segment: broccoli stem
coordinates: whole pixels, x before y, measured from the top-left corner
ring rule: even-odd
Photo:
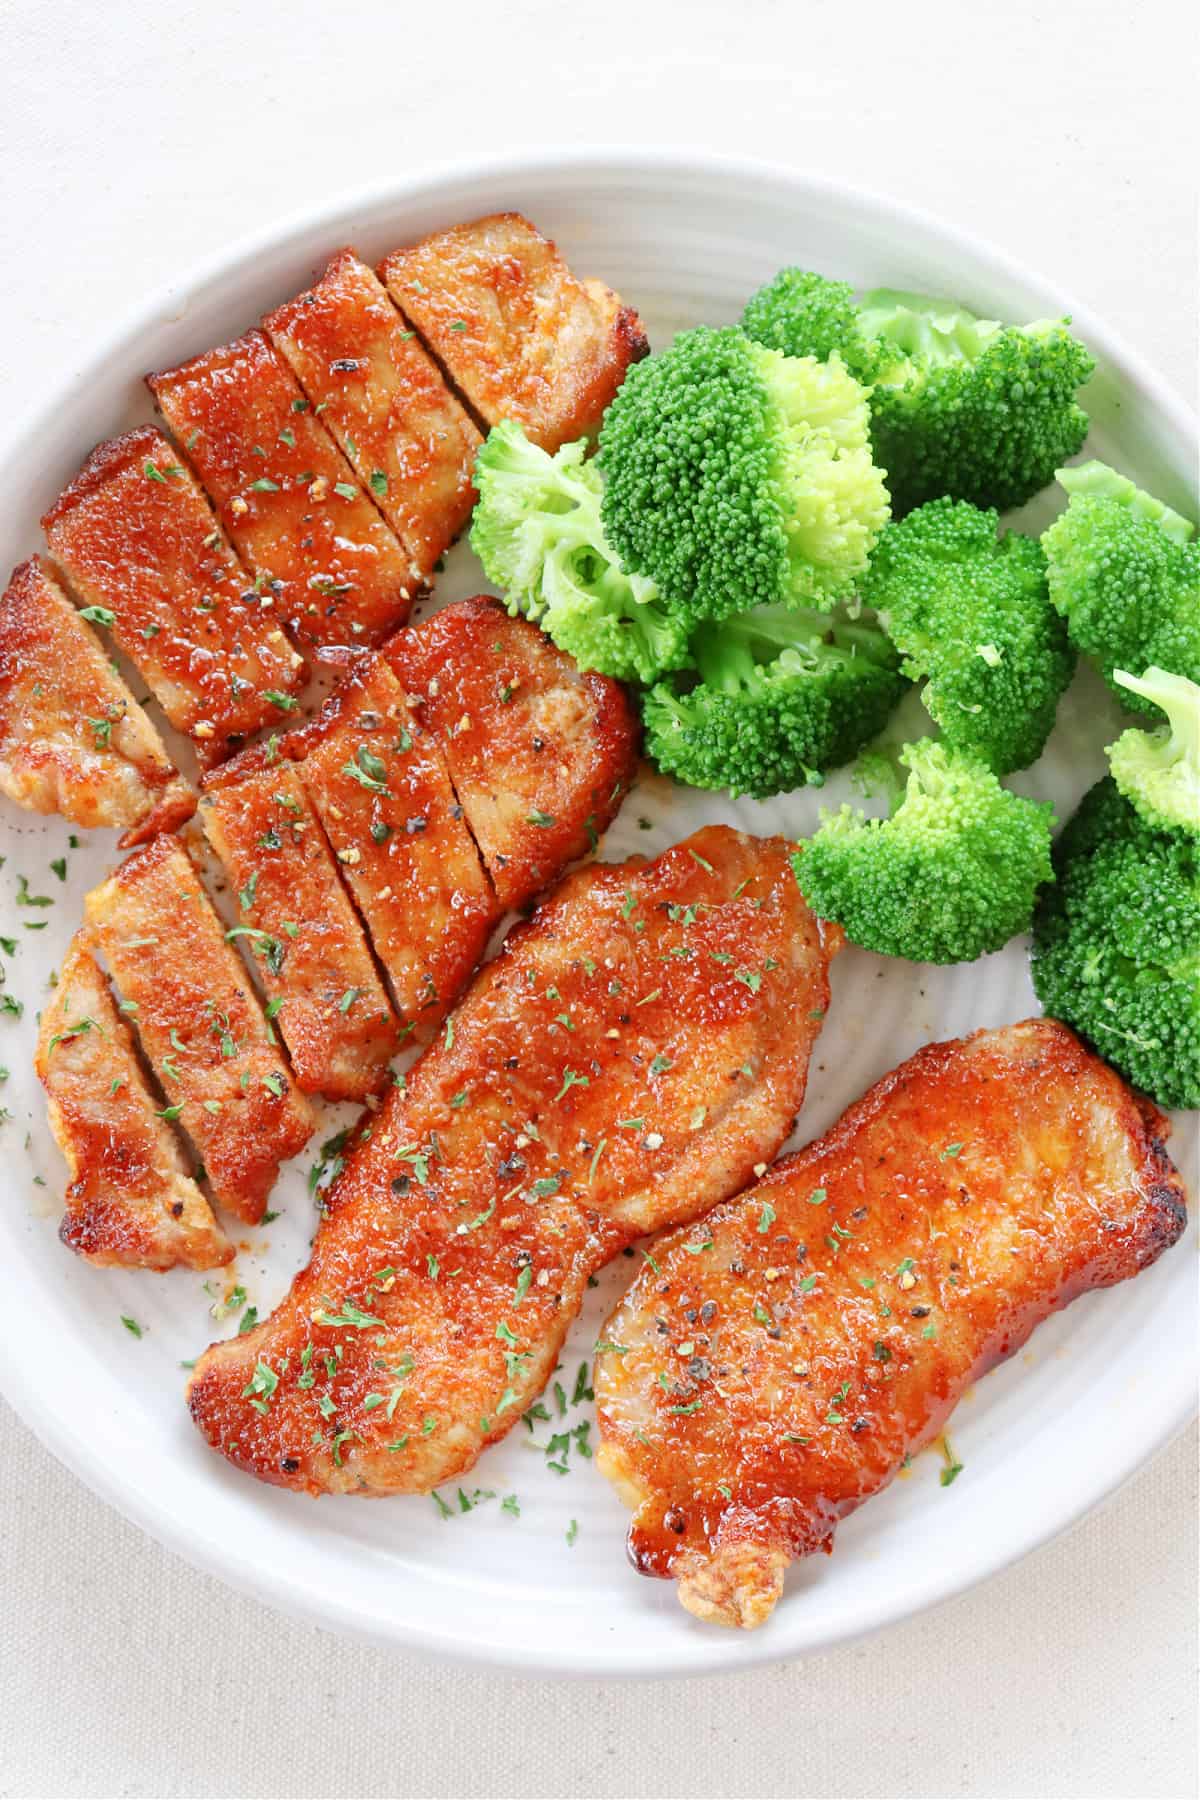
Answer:
[[[1182,761],[1189,765],[1200,781],[1200,686],[1187,679],[1152,665],[1140,679],[1124,670],[1114,669],[1113,679],[1116,683],[1148,700],[1160,708],[1167,718],[1170,735],[1161,747],[1164,762]]]

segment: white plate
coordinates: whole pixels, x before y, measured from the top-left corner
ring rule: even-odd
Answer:
[[[930,1456],[840,1529],[835,1553],[796,1568],[775,1618],[758,1634],[738,1636],[699,1625],[680,1610],[670,1585],[636,1577],[624,1558],[624,1510],[576,1450],[569,1475],[555,1476],[520,1427],[481,1460],[468,1485],[520,1496],[519,1519],[493,1501],[443,1520],[431,1499],[313,1501],[255,1484],[206,1449],[182,1407],[180,1362],[236,1322],[213,1326],[201,1276],[95,1271],[64,1251],[55,1235],[64,1174],[29,1067],[36,1015],[89,887],[115,859],[107,833],[67,852],[68,828],[2,808],[0,914],[21,943],[8,982],[27,1007],[21,1024],[0,1017],[0,1061],[10,1066],[0,1233],[0,1381],[42,1440],[111,1503],[199,1566],[319,1623],[389,1642],[524,1670],[661,1674],[727,1668],[801,1654],[894,1620],[983,1578],[1069,1524],[1131,1473],[1187,1419],[1193,1406],[1195,1233],[1134,1284],[1084,1300],[1040,1330],[1028,1349],[962,1403],[951,1428],[965,1474],[944,1490]],[[957,295],[981,312],[1018,319],[1072,310],[1055,290],[939,224],[860,195],[766,168],[659,156],[569,154],[406,181],[243,248],[144,306],[100,351],[76,363],[4,464],[3,567],[38,546],[37,518],[94,442],[150,414],[139,378],[234,335],[308,281],[328,252],[351,241],[370,259],[434,227],[500,208],[520,208],[557,239],[578,271],[604,276],[641,310],[659,344],[678,326],[735,319],[746,296],[781,265],[796,261],[852,280]],[[926,970],[849,951],[836,963],[832,1017],[818,1046],[800,1136],[814,1136],[872,1081],[925,1041],[1035,1013],[1023,941],[966,970]],[[1167,390],[1100,325],[1072,309],[1101,366],[1090,393],[1092,448],[1186,511],[1195,450],[1192,423]],[[819,800],[840,800],[844,777],[823,793],[739,805],[648,780],[628,800],[601,854],[657,850],[709,819],[799,836],[815,825]],[[1118,718],[1098,683],[1082,675],[1064,704],[1048,758],[1016,786],[1067,807],[1099,773]],[[314,1218],[301,1163],[278,1188],[279,1221],[258,1232],[237,1266],[253,1303],[265,1314],[304,1257]],[[567,1389],[633,1264],[617,1259],[564,1352]],[[439,588],[439,603],[478,589],[479,569],[459,546]],[[18,873],[57,904],[36,914],[14,906]],[[1195,1116],[1177,1122],[1177,1153],[1195,1149]],[[148,1328],[139,1342],[121,1326],[124,1313]],[[1043,499],[1027,510],[1038,527],[1051,509]],[[65,885],[48,867],[67,850]]]

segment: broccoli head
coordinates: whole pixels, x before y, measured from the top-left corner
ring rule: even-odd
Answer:
[[[1037,890],[1050,876],[1051,808],[1019,797],[1002,786],[985,764],[935,741],[923,740],[900,752],[910,774],[900,806],[887,821],[868,820],[849,805],[824,818],[818,832],[798,851],[794,866],[805,898],[820,916],[839,922],[853,942],[883,954],[930,963],[966,962],[998,949],[1030,924]]]
[[[687,623],[667,610],[652,580],[625,572],[605,536],[601,521],[601,476],[594,464],[585,460],[586,440],[565,445],[553,456],[530,442],[519,424],[504,420],[490,432],[476,459],[478,496],[469,539],[489,579],[500,589],[511,612],[520,612],[541,625],[554,642],[581,665],[621,679],[646,681],[688,662]]]
[[[923,700],[949,746],[976,755],[998,775],[1030,765],[1041,754],[1076,661],[1063,624],[1048,601],[1044,555],[1037,541],[1013,532],[997,538],[997,514],[961,501],[940,499],[928,502],[884,529],[861,591],[904,656],[904,673],[915,679],[927,678]]]
[[[699,626],[691,643],[699,679],[684,677],[654,686],[643,700],[647,752],[662,770],[691,785],[764,798],[821,780],[825,771],[845,763],[882,728],[906,685],[893,647],[879,628],[866,622],[778,606]]]
[[[697,329],[680,334],[668,349],[633,366],[604,417],[598,455],[605,482],[601,510],[606,535],[627,568],[654,582],[671,608],[696,621],[747,612],[760,605],[829,605],[852,594],[889,511],[883,477],[872,462],[866,394],[839,359],[790,358],[754,343],[737,329]]]
[[[1043,535],[1051,601],[1066,621],[1071,641],[1098,665],[1112,690],[1128,709],[1155,716],[1155,702],[1116,682],[1115,669],[1143,669],[1151,665],[1200,682],[1200,547],[1192,539],[1195,526],[1105,465],[1093,461],[1057,471],[1070,500],[1066,509]]]
[[[1144,821],[1108,777],[1091,789],[1054,847],[1055,885],[1042,895],[1035,920],[1032,965],[1034,986],[1045,1011],[1073,1027],[1134,1084],[1165,1106],[1200,1106],[1200,841],[1182,834],[1161,832]]]
[[[943,494],[1003,510],[1019,505],[1049,483],[1058,465],[1081,447],[1089,423],[1075,396],[1094,370],[1093,356],[1066,330],[1067,320],[1045,320],[1018,327],[980,318],[956,302],[889,289],[871,290],[855,306],[848,286],[809,272],[788,268],[754,296],[745,310],[742,327],[756,340],[791,357],[840,355],[853,375],[871,386],[871,432],[876,458],[884,467],[896,515]]]
[[[1120,669],[1113,672],[1117,686],[1151,702],[1167,715],[1167,725],[1148,732],[1131,727],[1108,748],[1110,769],[1118,789],[1147,823],[1162,830],[1177,830],[1200,836],[1200,685],[1152,666],[1140,679]]]

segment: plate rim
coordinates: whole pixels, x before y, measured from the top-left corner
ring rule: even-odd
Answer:
[[[814,1653],[888,1627],[977,1586],[1063,1533],[1105,1501],[1184,1429],[1198,1408],[1191,1384],[1161,1393],[1158,1407],[1129,1421],[1121,1452],[1084,1491],[1066,1486],[1037,1521],[995,1534],[969,1570],[925,1577],[916,1593],[908,1584],[809,1643],[788,1642],[783,1620],[752,1636],[713,1633],[702,1648],[682,1640],[679,1655],[647,1654],[625,1644],[615,1653],[581,1634],[579,1648],[499,1648],[392,1613],[385,1627],[341,1595],[316,1591],[259,1566],[246,1546],[203,1535],[191,1517],[182,1522],[106,1456],[98,1434],[69,1429],[70,1410],[41,1404],[55,1384],[39,1380],[40,1359],[23,1355],[19,1316],[0,1307],[0,1391],[42,1444],[104,1501],[184,1561],[295,1618],[389,1647],[521,1674],[630,1678],[724,1673]],[[280,222],[249,232],[156,287],[70,358],[69,370],[42,401],[28,406],[0,440],[0,468],[21,457],[45,420],[71,401],[81,382],[102,372],[109,358],[159,321],[179,299],[221,279],[244,280],[261,255],[279,256],[319,232],[334,233],[356,213],[413,205],[456,183],[519,184],[549,177],[701,180],[739,184],[754,183],[878,219],[909,224],[923,238],[960,250],[995,279],[1036,290],[1055,311],[1067,314],[1175,437],[1196,439],[1198,417],[1157,370],[1088,308],[1076,304],[1061,288],[973,232],[945,222],[934,213],[859,186],[757,158],[713,154],[698,147],[617,145],[553,147],[495,157],[476,156],[423,165],[410,176],[351,188],[315,209],[294,209]]]

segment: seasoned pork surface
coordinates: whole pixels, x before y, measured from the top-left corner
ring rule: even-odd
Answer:
[[[204,485],[233,544],[275,604],[275,616],[285,619],[303,640],[315,646],[368,646],[406,621],[420,575],[286,365],[261,332],[254,329],[233,342],[211,350],[180,367],[150,376],[147,381],[166,419]]]
[[[473,502],[472,471],[480,435],[372,271],[347,248],[333,257],[317,284],[266,316],[264,328],[352,464],[359,482],[367,487],[424,577],[466,524]]]
[[[637,314],[600,282],[577,280],[552,244],[521,214],[507,212],[453,227],[387,256],[379,271],[397,304],[415,326],[477,412],[490,426],[507,417],[521,422],[530,438],[552,452],[569,440],[595,432],[630,363],[648,353],[648,341]]]
[[[230,548],[201,489],[161,433],[148,426],[101,445],[42,520],[52,552],[87,605],[102,608],[115,640],[141,671],[172,725],[193,740],[202,763],[221,761],[244,735],[284,718],[292,695],[306,682],[305,666],[280,629],[272,595],[255,591],[251,577]]]
[[[439,742],[468,823],[482,853],[502,908],[521,906],[559,875],[566,864],[592,850],[615,814],[637,767],[639,731],[636,715],[619,683],[581,670],[529,621],[510,617],[498,601],[481,596],[446,608],[418,627],[395,634],[383,650],[419,720]]]
[[[470,1467],[483,1447],[506,1433],[547,1379],[591,1272],[639,1233],[692,1215],[736,1188],[783,1143],[803,1097],[809,1054],[828,1001],[828,949],[791,876],[788,844],[710,827],[648,864],[591,865],[566,879],[481,973],[436,1044],[372,1120],[331,1193],[310,1261],[275,1314],[247,1336],[211,1348],[199,1361],[188,1392],[194,1419],[213,1447],[261,1479],[310,1491],[422,1492]]]
[[[179,1264],[203,1270],[228,1262],[234,1253],[186,1167],[179,1144],[144,1079],[128,1026],[116,1010],[105,979],[94,960],[86,932],[80,931],[73,940],[40,1023],[35,1069],[46,1091],[49,1123],[71,1171],[60,1235],[66,1245],[94,1264],[166,1269]]]
[[[761,1623],[777,1601],[789,1561],[830,1546],[838,1520],[890,1481],[907,1457],[939,1433],[964,1389],[1023,1344],[1038,1322],[1086,1290],[1125,1280],[1174,1243],[1185,1225],[1183,1185],[1162,1148],[1167,1122],[1055,1021],[1039,1019],[924,1049],[870,1090],[822,1139],[777,1164],[758,1184],[660,1243],[605,1328],[595,1376],[602,1467],[634,1509],[629,1554],[642,1572],[675,1578],[683,1605],[701,1618],[747,1627]]]
[[[500,910],[452,787],[438,746],[416,721],[392,672],[379,654],[364,662],[339,686],[314,724],[290,735],[289,752],[306,751],[299,775],[318,813],[409,1031],[426,1039],[460,993],[480,959]]]
[[[316,1123],[307,1103],[298,1092],[242,964],[179,839],[165,834],[135,852],[86,901],[86,916],[169,1103],[169,1110],[197,1148],[216,1198],[240,1219],[253,1224],[260,1218],[281,1163],[303,1147]]]
[[[42,813],[58,813],[81,828],[115,827],[124,829],[123,843],[130,844],[183,822],[195,808],[195,795],[174,769],[156,730],[45,563],[35,557],[15,569],[0,605],[0,791],[21,806]]]
[[[399,1040],[399,1025],[355,912],[345,892],[322,827],[292,764],[281,763],[217,785],[203,800],[201,814],[207,835],[224,867],[238,905],[239,930],[258,967],[276,1029],[283,1037],[298,1087],[336,1099],[364,1099],[382,1086]]]

